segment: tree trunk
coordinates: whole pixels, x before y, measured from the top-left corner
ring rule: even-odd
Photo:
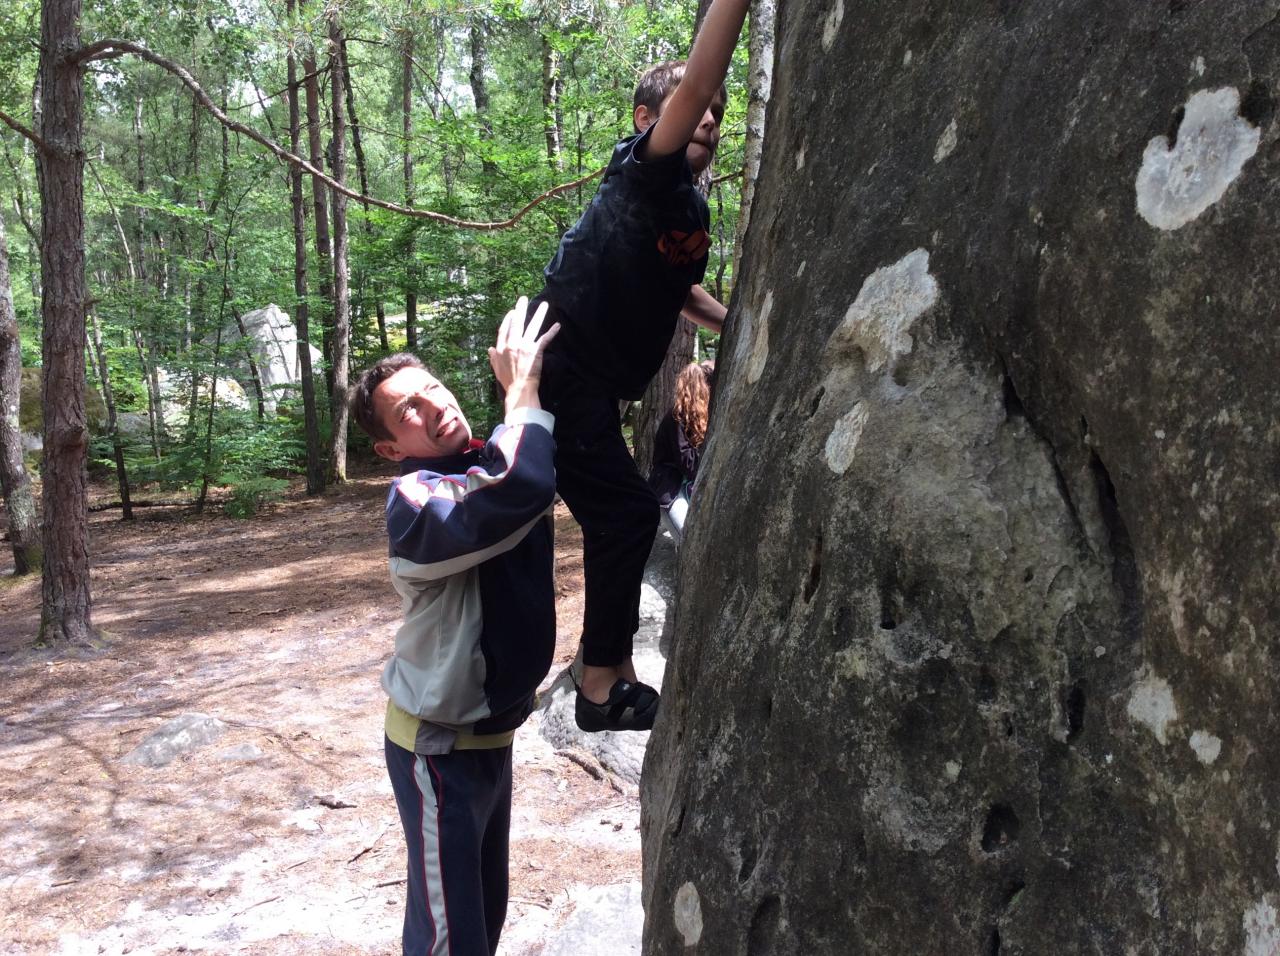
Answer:
[[[328,200],[329,188],[318,179],[309,176],[312,190],[316,244],[319,300],[325,310],[331,309],[333,300],[332,261]],[[305,97],[309,146],[309,161],[317,170],[324,171],[326,164],[322,140],[320,94],[314,49],[308,48],[303,60]],[[333,396],[333,380],[331,348],[330,321],[331,312],[323,311],[315,317],[324,331],[322,337],[326,362],[325,375],[328,396]]]
[[[301,170],[294,166],[289,167],[294,245],[295,324],[297,329],[297,359],[304,409],[304,425],[307,455],[306,490],[309,495],[321,494],[324,489],[324,476],[310,348],[307,279],[306,225]],[[290,44],[287,58],[289,115],[290,121],[290,149],[296,156],[301,154],[301,129],[296,56]],[[286,0],[287,13],[292,22],[294,11],[294,0]]]
[[[92,642],[90,575],[88,552],[86,455],[88,436],[85,413],[85,278],[83,192],[84,151],[82,147],[83,69],[66,58],[80,47],[81,0],[45,0],[41,10],[40,80],[42,108],[37,131],[47,146],[36,151],[41,203],[42,338],[43,476],[43,534],[41,641],[87,643]]]
[[[41,563],[39,532],[31,481],[25,467],[20,434],[19,419],[21,372],[21,353],[17,320],[12,294],[7,243],[4,220],[0,215],[0,490],[4,497],[8,532],[14,560],[15,574],[20,575],[34,571]]]
[[[350,325],[348,277],[348,246],[347,197],[335,189],[331,200],[333,220],[334,310],[333,315],[331,409],[332,432],[329,465],[329,478],[332,483],[344,483],[346,478],[348,408],[347,401]],[[328,16],[328,29],[331,49],[330,54],[331,103],[333,146],[333,179],[345,186],[346,165],[346,124],[344,104],[343,33],[337,10],[331,7]]]
[[[406,26],[403,35],[401,86],[401,103],[403,148],[402,157],[405,205],[410,206],[415,202],[414,159],[412,146],[414,126],[412,107],[414,34],[411,23]],[[417,351],[417,275],[415,234],[411,231],[405,258],[406,281],[405,296],[405,318],[406,348],[411,352]]]
[[[564,166],[562,149],[563,133],[563,117],[561,105],[562,80],[560,70],[560,54],[552,45],[545,33],[541,38],[542,58],[542,95],[544,119],[544,134],[548,164],[553,171],[562,171]]]
[[[1280,229],[1276,228],[1275,72],[1280,68],[1280,20],[1253,1],[1089,5],[1089,17],[1053,4],[955,5],[922,21],[920,5],[780,4],[777,64],[754,210],[718,368],[712,427],[682,550],[661,716],[649,740],[642,779],[645,953],[749,954],[1278,954],[1277,823],[1280,819],[1280,493],[1280,334]],[[1187,73],[1187,50],[1213,74]]]
[[[341,57],[344,89],[361,194],[366,196],[370,194],[367,163],[362,142],[361,129],[356,110],[356,104],[348,56],[348,46],[344,35],[342,42]],[[385,352],[389,349],[386,326],[386,313],[379,282],[374,281],[370,292],[374,301],[380,348]],[[373,235],[373,227],[366,215],[363,219],[363,234],[371,239]],[[357,300],[364,301],[364,281],[363,272],[357,286]],[[366,213],[369,204],[363,203]]]
[[[260,423],[264,421],[266,416],[265,407],[265,397],[261,378],[247,327],[244,322],[242,313],[232,304],[230,310],[237,325],[244,351],[256,400],[257,412],[257,418]]]
[[[752,0],[749,30],[748,101],[740,209],[733,254],[733,280],[735,285],[739,274],[738,267],[743,241],[748,227],[762,152],[768,101],[771,95],[774,60],[774,31],[777,9],[777,0]]]
[[[147,387],[149,432],[153,453],[158,461],[161,456],[161,440],[163,433],[163,420],[159,387],[158,372],[155,366],[156,352],[154,342],[156,337],[154,327],[149,328],[146,335],[135,325],[133,331],[144,381]],[[140,95],[135,101],[134,130],[137,156],[136,175],[136,188],[140,197],[146,192],[145,142],[142,118],[143,99]],[[145,244],[147,219],[145,209],[139,206],[136,213],[137,219],[136,245],[137,249],[137,278],[135,297],[146,286],[148,276],[146,264]]]
[[[112,443],[113,453],[122,508],[122,520],[128,521],[133,519],[130,497],[128,476],[124,458],[123,446],[118,427],[118,420],[107,357],[103,348],[99,324],[95,313],[90,309],[89,316],[90,327],[92,331],[92,347],[97,360],[97,370],[107,413],[107,424]]]
[[[492,188],[493,180],[497,172],[497,166],[491,158],[489,145],[493,137],[490,97],[487,86],[487,75],[488,53],[486,29],[480,14],[476,13],[472,18],[469,30],[469,41],[471,57],[469,80],[479,126],[479,137],[482,143],[482,189],[487,192]]]
[[[647,476],[652,465],[653,443],[659,424],[674,405],[676,377],[693,359],[697,326],[681,316],[677,322],[676,330],[661,368],[649,384],[634,417],[633,432],[633,454],[641,474]]]

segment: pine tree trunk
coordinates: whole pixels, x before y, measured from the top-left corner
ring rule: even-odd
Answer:
[[[290,166],[290,178],[294,253],[295,324],[297,331],[297,359],[304,409],[304,425],[307,454],[306,489],[309,495],[319,495],[324,489],[324,477],[310,347],[307,284],[306,223],[301,170]],[[287,61],[291,152],[301,154],[301,124],[297,72],[297,59],[290,45]],[[294,0],[286,0],[287,13],[292,21],[294,10]]]
[[[318,301],[328,308],[333,301],[331,244],[329,227],[328,186],[311,176],[311,183],[318,264]],[[309,160],[314,167],[323,172],[326,165],[322,140],[320,94],[314,50],[308,50],[303,59],[304,82],[309,146]],[[333,395],[333,383],[329,335],[326,331],[322,336],[326,363],[325,376],[328,394]],[[329,328],[328,315],[322,313],[314,317],[325,331]]]
[[[7,244],[4,221],[0,216],[0,491],[4,496],[8,533],[14,560],[14,574],[21,575],[33,571],[41,565],[39,533],[31,481],[24,464],[19,425],[19,413],[21,370],[21,353],[16,315],[12,295]]]
[[[95,313],[91,310],[88,317],[92,334],[92,347],[97,360],[97,371],[107,412],[107,423],[112,445],[122,509],[122,520],[133,520],[127,471],[124,458],[122,443],[118,428],[118,419],[107,359],[102,343],[100,328]]]
[[[678,321],[675,333],[662,366],[647,388],[634,418],[633,431],[633,454],[641,474],[647,476],[652,464],[653,443],[659,424],[674,405],[676,377],[693,360],[696,326],[682,316]]]
[[[370,194],[367,163],[363,146],[360,123],[357,114],[346,40],[344,35],[341,50],[345,97],[361,194],[366,196]],[[389,348],[387,336],[385,308],[379,283],[375,280],[370,291],[374,300],[380,347],[385,353]],[[356,284],[358,290],[357,299],[363,303],[365,290],[363,272]],[[373,228],[366,215],[363,220],[363,234],[372,240]],[[367,214],[368,202],[362,204]]]
[[[159,391],[158,374],[155,368],[155,344],[148,346],[146,340],[154,341],[155,335],[154,328],[150,328],[147,335],[135,327],[134,336],[144,380],[147,387],[149,432],[153,453],[158,461],[161,456],[160,442],[163,430],[163,421]],[[142,96],[135,100],[134,131],[137,152],[136,187],[139,196],[145,195],[146,188],[145,145],[142,117]],[[146,287],[148,277],[146,263],[145,244],[147,219],[145,209],[140,205],[136,211],[137,219],[136,245],[137,249],[137,279],[141,287]]]
[[[87,643],[92,641],[86,462],[88,435],[85,412],[85,307],[86,299],[83,202],[84,153],[82,147],[83,69],[64,58],[80,47],[81,0],[47,0],[42,4],[40,72],[42,108],[38,131],[47,147],[37,150],[37,169],[41,200],[41,223],[43,408],[43,535],[41,641]]]
[[[347,197],[335,189],[331,199],[333,221],[334,261],[331,410],[332,430],[329,469],[330,482],[341,483],[346,481],[347,431],[348,412],[346,398],[348,384],[350,321],[347,204]],[[330,71],[333,150],[333,178],[340,184],[345,184],[346,166],[346,124],[344,100],[343,35],[337,11],[331,8],[327,18],[331,49]]]
[[[414,163],[412,144],[414,126],[412,107],[412,81],[414,36],[411,25],[405,30],[403,38],[401,102],[402,112],[404,204],[411,207],[415,200]],[[406,266],[405,312],[406,349],[412,352],[418,348],[417,332],[416,245],[412,231],[405,256]]]
[[[552,46],[547,36],[543,35],[541,39],[542,57],[542,92],[544,116],[544,132],[548,164],[552,170],[563,171],[562,139],[563,119],[560,99],[562,87],[559,52]]]

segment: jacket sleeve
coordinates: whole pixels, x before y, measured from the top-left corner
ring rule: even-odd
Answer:
[[[461,475],[445,475],[426,470],[404,475],[394,481],[387,502],[386,514],[391,556],[414,564],[410,576],[419,580],[435,580],[453,575],[515,547],[553,503],[555,491],[553,416],[540,409],[516,409],[495,431],[480,454],[480,463]]]

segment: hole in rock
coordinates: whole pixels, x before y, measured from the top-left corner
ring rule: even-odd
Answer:
[[[1174,112],[1165,134],[1169,144],[1169,148],[1172,149],[1176,146],[1179,130],[1185,116],[1185,106],[1179,106]]]
[[[812,599],[817,590],[821,580],[822,569],[823,541],[822,535],[820,533],[816,538],[811,549],[809,573],[803,589],[803,599],[807,603]]]
[[[988,812],[981,841],[981,847],[986,852],[991,853],[1017,841],[1021,822],[1012,807],[1006,804],[998,803],[992,806]]]
[[[825,386],[819,386],[811,400],[806,418],[812,418],[819,408],[823,397],[825,393]]]
[[[781,905],[779,896],[770,894],[762,899],[753,913],[748,932],[747,947],[747,956],[772,956],[779,951],[778,946],[779,924],[781,912]]]
[[[1006,373],[1002,381],[1002,392],[1004,408],[1007,418],[1025,418],[1026,414],[1024,405],[1015,387],[1011,376]]]
[[[1240,107],[1240,115],[1255,127],[1264,128],[1269,124],[1276,111],[1276,102],[1265,84],[1256,80],[1251,85]]]
[[[984,667],[979,675],[975,690],[978,701],[982,703],[992,703],[997,697],[997,683],[988,668]]]
[[[1031,583],[1035,577],[1035,572],[1034,568],[1027,568],[1024,573],[1023,579],[1024,583]]]
[[[738,882],[741,884],[746,882],[750,878],[754,871],[758,857],[757,848],[750,846],[745,846],[742,850],[742,862],[738,874]]]
[[[991,934],[986,947],[986,956],[999,956],[1001,949],[1001,937],[998,927],[992,929]]]
[[[1068,743],[1076,738],[1084,727],[1086,700],[1085,681],[1077,680],[1067,692],[1065,704],[1065,711],[1067,722],[1067,737]]]

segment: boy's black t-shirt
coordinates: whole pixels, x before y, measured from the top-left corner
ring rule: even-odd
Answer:
[[[581,219],[563,237],[557,253],[545,270],[545,287],[539,298],[551,302],[552,312],[544,324],[559,321],[563,327],[548,349],[562,358],[580,378],[610,397],[638,400],[662,363],[690,288],[703,280],[710,246],[708,205],[695,187],[684,150],[648,163],[638,160],[636,150],[648,130],[618,143],[599,189]]]

